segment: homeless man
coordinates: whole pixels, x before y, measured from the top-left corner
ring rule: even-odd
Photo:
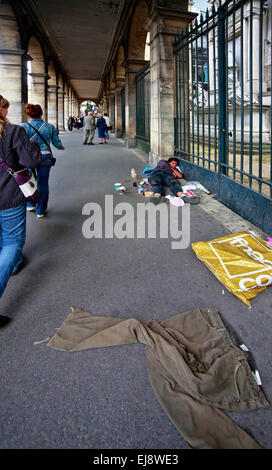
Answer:
[[[174,196],[180,197],[183,194],[180,182],[179,183],[178,178],[183,178],[183,174],[182,174],[178,165],[178,159],[173,157],[172,157],[167,160],[160,160],[157,165],[152,172],[151,176],[148,179],[151,185],[152,185],[153,197],[152,199],[159,199],[165,195],[163,185],[169,187]]]

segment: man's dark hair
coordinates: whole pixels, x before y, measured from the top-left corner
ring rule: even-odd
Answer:
[[[176,161],[177,165],[179,162],[178,158],[172,157],[170,157],[167,161],[167,163],[169,163],[173,161]]]

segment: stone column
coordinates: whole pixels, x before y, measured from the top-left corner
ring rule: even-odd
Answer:
[[[143,60],[133,59],[129,59],[124,62],[126,72],[125,79],[125,97],[126,107],[125,111],[126,115],[126,133],[125,140],[127,147],[136,147],[136,74],[147,62]]]
[[[25,51],[21,49],[21,43],[18,25],[11,6],[7,3],[0,2],[0,92],[10,103],[8,118],[11,123],[18,124],[22,122],[24,113],[23,110],[25,103],[22,103],[22,79],[24,60]]]
[[[118,138],[122,136],[122,103],[121,92],[123,88],[125,83],[125,79],[121,78],[121,79],[117,78],[115,81],[115,86],[116,84],[115,91],[115,136]]]
[[[105,112],[109,114],[109,98],[105,91],[103,94],[102,103],[103,101],[103,112]]]
[[[69,89],[68,96],[68,112],[69,116],[72,116],[73,115],[72,108],[72,101],[71,92]]]
[[[69,97],[66,90],[66,92],[64,92],[64,127],[66,130],[67,126],[68,128],[67,121],[70,115],[69,112]]]
[[[45,112],[46,106],[46,80],[48,79],[48,75],[44,73],[31,73],[27,74],[31,77],[31,88],[28,100],[32,102],[34,104],[38,104],[42,107],[43,111],[44,112]]]
[[[150,145],[150,163],[153,164],[162,158],[166,159],[174,154],[174,83],[175,72],[174,67],[173,44],[175,36],[181,32],[186,26],[197,14],[184,11],[180,12],[176,9],[171,10],[170,4],[174,2],[168,1],[168,8],[159,7],[154,7],[150,14],[150,18],[145,24],[145,29],[150,32],[150,73],[151,95]],[[180,5],[180,9],[185,7]]]
[[[76,118],[78,114],[77,109],[77,103],[73,92],[72,97],[72,112],[73,116],[76,116]]]
[[[22,99],[22,56],[26,53],[22,50],[0,49],[0,76],[1,92],[4,97],[9,101],[10,105],[8,115],[9,121],[14,124],[20,124],[22,121],[23,112]]]
[[[65,130],[64,123],[64,95],[65,95],[64,91],[60,90],[58,90],[58,129],[59,131],[63,131]]]
[[[109,99],[109,112],[108,114],[111,122],[112,128],[113,126],[112,132],[116,131],[115,130],[115,91],[111,90],[110,92]]]
[[[57,96],[58,92],[58,86],[56,85],[48,85],[48,122],[56,127],[58,127],[58,100]]]
[[[260,25],[260,0],[254,0],[252,7],[252,34],[253,36],[252,41],[253,47],[253,51],[251,50],[250,45],[250,36],[251,32],[250,23],[250,2],[246,3],[244,12],[245,22],[245,33],[244,31],[245,38],[244,42],[245,46],[244,50],[245,52],[245,92],[250,94],[250,83],[252,78],[252,81],[253,101],[258,99],[260,75],[259,58]],[[252,77],[250,75],[250,55],[252,55]],[[264,81],[262,85],[263,89],[263,93],[267,91],[267,85]]]

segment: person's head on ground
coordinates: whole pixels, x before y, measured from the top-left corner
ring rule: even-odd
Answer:
[[[173,157],[170,157],[167,161],[167,162],[172,169],[176,169],[176,166],[177,168],[179,162],[177,158]]]
[[[40,119],[43,114],[43,112],[41,106],[38,104],[33,105],[35,104],[28,103],[25,107],[25,111],[27,116],[32,119]]]
[[[2,138],[2,136],[5,124],[8,124],[9,122],[7,118],[8,111],[9,105],[9,101],[1,95],[0,96],[0,138]]]

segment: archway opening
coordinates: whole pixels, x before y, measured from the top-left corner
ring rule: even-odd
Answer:
[[[28,102],[35,104],[39,104],[42,108],[45,112],[45,69],[44,58],[41,46],[37,38],[36,37],[32,37],[29,42],[28,51],[31,60],[27,62],[27,72]]]

